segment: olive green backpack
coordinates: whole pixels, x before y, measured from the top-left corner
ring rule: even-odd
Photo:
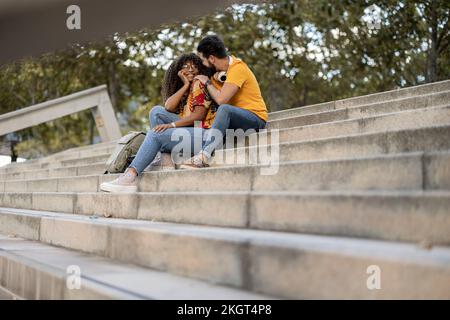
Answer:
[[[110,173],[123,173],[133,160],[145,138],[145,133],[143,132],[132,131],[125,135],[119,140],[115,149],[106,163],[105,174]]]

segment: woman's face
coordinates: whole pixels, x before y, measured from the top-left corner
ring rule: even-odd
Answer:
[[[198,75],[199,71],[195,64],[191,61],[187,61],[186,63],[182,65],[182,71],[188,79],[190,81],[191,81],[195,78],[194,77]]]

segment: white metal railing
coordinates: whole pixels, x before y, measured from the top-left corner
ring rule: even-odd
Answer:
[[[88,109],[92,110],[96,125],[102,141],[118,140],[121,136],[120,129],[109,98],[106,85],[102,85],[93,88],[41,103],[15,111],[0,115],[0,136],[33,126]]]

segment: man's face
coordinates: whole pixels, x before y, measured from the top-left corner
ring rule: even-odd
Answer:
[[[214,72],[216,72],[216,68],[214,64],[215,60],[215,57],[211,55],[207,58],[204,57],[202,53],[198,52],[198,55],[202,61],[203,65],[208,68]]]

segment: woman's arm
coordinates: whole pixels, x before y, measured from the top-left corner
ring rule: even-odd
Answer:
[[[181,79],[183,82],[183,86],[175,93],[166,100],[165,105],[166,110],[170,112],[175,112],[180,103],[181,100],[185,93],[189,91],[191,85],[189,80],[181,69],[178,73],[178,75]]]
[[[190,87],[189,83],[184,85],[180,89],[166,100],[165,105],[166,110],[170,112],[176,112],[177,109],[181,101],[181,100],[185,93],[189,91]]]
[[[191,126],[193,125],[195,121],[201,121],[205,119],[207,113],[207,109],[203,106],[196,106],[194,110],[191,114],[180,119],[175,122],[174,121],[175,127],[184,127]],[[154,132],[161,132],[169,128],[173,128],[173,124],[162,124],[155,126],[153,129]]]
[[[191,126],[193,125],[195,121],[201,121],[205,119],[207,113],[207,109],[205,107],[201,106],[196,106],[193,112],[187,116],[181,118],[175,122],[176,127],[182,127]]]

